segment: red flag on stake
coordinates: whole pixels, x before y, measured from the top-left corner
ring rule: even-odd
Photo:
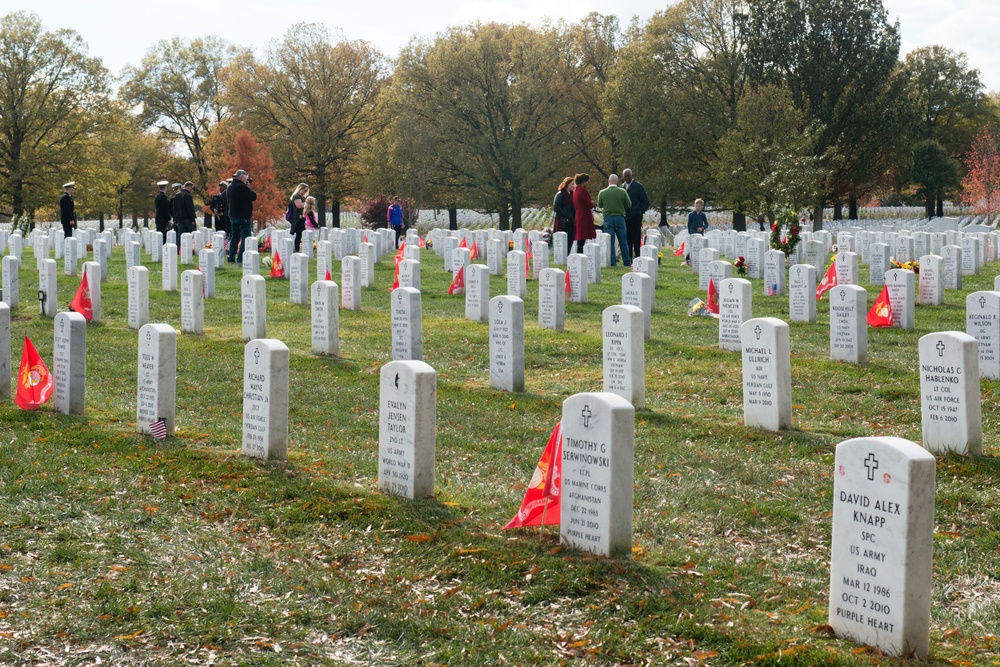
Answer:
[[[467,237],[463,237],[460,242],[458,246],[458,248],[468,248],[467,239]]]
[[[332,277],[329,268],[326,269],[325,280],[328,281],[332,281]]]
[[[456,273],[454,278],[448,290],[449,295],[459,294],[460,295],[464,294],[464,265],[459,267],[459,269]]]
[[[838,280],[836,270],[836,264],[834,261],[830,266],[816,290],[816,298],[821,300],[822,294],[832,289],[838,285]]]
[[[21,408],[27,410],[33,410],[45,404],[51,396],[53,388],[53,379],[46,366],[28,337],[25,336],[17,382],[17,389],[14,401]]]
[[[706,307],[709,312],[715,314],[719,314],[719,295],[713,279],[710,278],[708,289],[708,297]]]
[[[470,260],[474,260],[479,259],[479,252],[477,242],[474,241],[470,249]]]
[[[561,421],[554,428],[530,481],[519,511],[503,529],[509,529],[525,526],[558,525],[560,521],[561,475],[561,455],[562,439]]]
[[[526,261],[525,274],[527,280],[531,278],[530,268],[533,261],[533,255],[529,246],[526,255]]]
[[[270,276],[273,278],[280,278],[284,277],[283,263],[277,250],[274,251],[273,260],[270,272]]]
[[[685,252],[685,244],[683,241],[680,246],[673,252],[674,256],[684,256]]]
[[[571,285],[571,281],[570,272],[567,270],[565,273],[565,292],[570,295],[572,291]]]
[[[888,327],[892,326],[893,320],[893,314],[887,286],[884,286],[882,291],[867,315],[867,323],[873,327]]]
[[[69,305],[71,310],[84,316],[89,323],[93,318],[93,307],[87,272],[84,270],[81,281],[75,296]]]

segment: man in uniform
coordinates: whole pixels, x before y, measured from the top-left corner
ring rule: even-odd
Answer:
[[[189,181],[177,192],[172,202],[172,208],[174,223],[178,236],[178,243],[180,240],[180,236],[185,233],[193,233],[196,228],[194,204],[191,195],[193,188],[193,183]]]
[[[154,199],[155,216],[154,221],[156,230],[162,235],[164,242],[166,241],[166,236],[171,220],[171,203],[166,191],[169,184],[168,180],[161,180],[156,183],[159,190]]]
[[[76,186],[72,181],[63,185],[65,191],[60,200],[60,215],[65,237],[68,238],[72,236],[72,232],[77,226],[77,222],[73,197]]]
[[[212,197],[209,204],[215,216],[215,230],[226,232],[227,238],[230,234],[230,226],[227,209],[227,202],[226,191],[228,187],[228,182],[224,180],[219,182],[219,193]]]

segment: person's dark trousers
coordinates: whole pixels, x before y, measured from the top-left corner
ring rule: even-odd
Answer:
[[[305,228],[305,222],[304,218],[299,218],[294,225],[294,252],[296,253],[300,252],[302,234]]]
[[[252,228],[252,221],[249,219],[231,218],[230,223],[232,231],[232,238],[230,243],[229,256],[229,261],[242,264],[243,250],[245,239],[251,236]]]
[[[626,227],[628,247],[630,254],[633,259],[640,256],[640,252],[642,231],[642,216],[635,217],[626,219]]]
[[[403,229],[402,226],[393,226],[391,227],[395,234],[395,246],[398,250],[399,247],[400,239],[403,233]]]
[[[70,224],[66,223],[62,225],[64,232],[64,238],[71,238],[74,227]]]
[[[164,222],[162,223],[156,223],[156,231],[162,235],[164,245],[166,242],[166,235],[168,228],[169,222]]]
[[[584,254],[584,247],[586,243],[589,239],[576,239],[577,249],[576,253],[580,254]],[[572,247],[572,244],[569,246]]]

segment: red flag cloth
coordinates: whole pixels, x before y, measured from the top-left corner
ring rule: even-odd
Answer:
[[[421,238],[420,240],[419,238],[419,247],[422,249],[426,248],[425,240]]]
[[[284,273],[283,264],[279,253],[275,250],[272,264],[270,272],[270,276],[273,278],[280,278],[284,277]]]
[[[464,294],[464,265],[460,266],[448,290],[448,295],[459,294]]]
[[[824,293],[832,289],[838,285],[838,280],[836,270],[836,264],[834,261],[830,266],[816,290],[816,298],[820,299]]]
[[[869,326],[876,327],[888,327],[892,326],[893,320],[893,314],[887,286],[884,286],[882,291],[867,315],[867,322]]]
[[[93,318],[93,308],[89,283],[86,270],[82,276],[81,282],[75,295],[69,306],[71,310],[84,316],[89,323]]]
[[[263,248],[264,251],[269,251],[271,248],[271,240],[270,236],[266,236]],[[242,239],[241,242],[242,244]]]
[[[571,294],[571,281],[570,272],[567,270],[565,273],[565,290],[567,294]]]
[[[399,287],[399,269],[401,261],[403,261],[402,250],[401,248],[400,251],[395,257],[395,266],[394,281],[392,285],[389,290],[391,292]]]
[[[719,295],[713,279],[710,278],[708,289],[707,309],[710,313],[719,314]]]
[[[468,248],[467,239],[466,237],[463,237],[460,242],[458,246],[458,248]]]
[[[561,420],[554,428],[530,481],[519,511],[503,529],[509,529],[525,526],[548,525],[558,525],[560,521],[562,432],[561,433]]]
[[[14,399],[16,404],[24,410],[33,410],[43,405],[50,399],[53,388],[53,378],[29,338],[25,336],[20,367],[18,374],[16,395]]]
[[[533,255],[529,247],[528,253],[527,251],[526,256],[526,266],[525,270],[526,280],[531,278],[530,268],[533,261]]]
[[[328,281],[332,281],[332,277],[329,269],[328,268],[326,269],[325,280]]]
[[[673,252],[674,256],[684,256],[685,252],[685,242],[682,242],[680,246]]]
[[[479,258],[479,254],[477,242],[474,241],[470,249],[470,260],[475,260]]]

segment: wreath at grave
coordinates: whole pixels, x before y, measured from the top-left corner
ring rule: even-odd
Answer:
[[[777,217],[771,228],[771,232],[770,245],[772,249],[783,251],[787,259],[790,257],[800,240],[800,223],[794,212],[786,211]],[[783,228],[787,228],[787,235],[783,237],[782,234]]]

